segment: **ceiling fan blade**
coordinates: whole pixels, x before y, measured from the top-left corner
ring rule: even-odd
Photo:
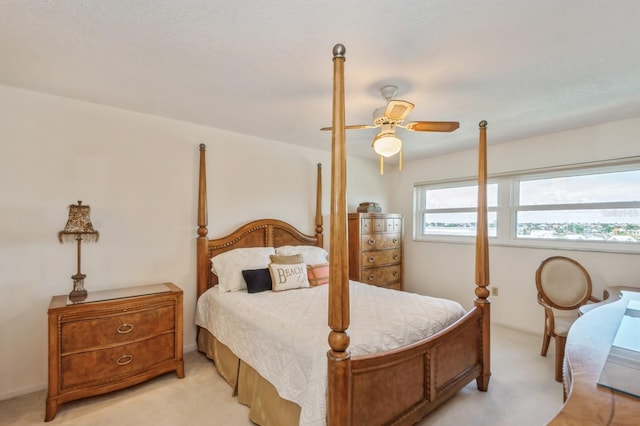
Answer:
[[[390,100],[387,105],[385,110],[384,115],[390,119],[391,121],[402,122],[413,109],[415,104],[402,100]]]
[[[344,127],[346,130],[361,129],[367,129],[371,128],[380,127],[376,125],[348,125]],[[319,130],[323,131],[332,130],[332,127],[324,127]]]
[[[459,128],[459,122],[435,121],[413,121],[415,122],[410,122],[403,126],[406,130],[413,131],[440,132],[450,132],[455,130]]]

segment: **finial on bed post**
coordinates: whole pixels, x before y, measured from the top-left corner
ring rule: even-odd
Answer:
[[[475,293],[477,297],[474,303],[482,312],[482,329],[481,364],[482,372],[476,379],[478,390],[487,391],[490,375],[490,302],[488,298],[490,292],[487,287],[490,283],[489,276],[489,256],[487,212],[487,157],[486,134],[487,121],[483,120],[479,122],[478,177],[477,229],[476,242],[476,268],[475,272],[476,284]]]
[[[207,290],[209,281],[209,269],[206,264],[209,262],[208,253],[208,231],[207,227],[208,223],[207,198],[206,177],[206,148],[205,144],[199,144],[199,177],[198,196],[197,231],[198,235],[197,242],[197,282],[198,296]]]
[[[320,247],[324,247],[323,234],[323,228],[322,205],[322,164],[318,162],[317,167],[317,183],[316,214],[315,218],[316,230],[317,245]]]
[[[347,236],[346,189],[346,158],[345,135],[344,78],[345,47],[339,43],[333,47],[333,97],[331,183],[330,246],[329,251],[330,274],[329,285],[329,311],[328,320],[331,330],[328,337],[330,349],[327,353],[328,361],[327,405],[327,422],[329,426],[351,424],[351,358],[348,349],[350,340],[348,332],[349,324],[349,290]]]

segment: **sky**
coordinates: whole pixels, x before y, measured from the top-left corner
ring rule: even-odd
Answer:
[[[521,181],[519,188],[520,206],[534,206],[560,204],[587,203],[640,202],[640,170],[595,174],[580,176],[559,177]],[[614,209],[609,205],[602,209],[590,210],[555,210],[519,212],[518,222],[541,223],[627,223],[640,224],[640,206],[624,206]],[[475,207],[477,200],[476,185],[470,186],[429,190],[427,194],[427,208],[466,208]],[[488,206],[497,206],[498,184],[489,184],[487,192]],[[430,221],[443,221],[446,215],[430,215]],[[459,214],[458,218],[462,223],[467,215]]]

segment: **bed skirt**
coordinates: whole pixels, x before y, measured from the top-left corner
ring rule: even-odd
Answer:
[[[238,402],[250,407],[249,417],[252,422],[264,426],[276,425],[281,426],[295,426],[299,425],[300,406],[291,401],[281,398],[272,384],[265,379],[252,367],[240,359],[226,346],[220,342],[204,328],[200,328],[198,335],[198,350],[203,353],[213,361],[219,374],[229,383],[233,390],[233,395],[237,397]]]

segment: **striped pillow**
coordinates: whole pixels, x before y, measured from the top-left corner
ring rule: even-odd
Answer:
[[[307,265],[307,273],[309,282],[311,286],[317,286],[321,285],[328,284],[329,280],[329,263],[319,263],[321,264]]]

